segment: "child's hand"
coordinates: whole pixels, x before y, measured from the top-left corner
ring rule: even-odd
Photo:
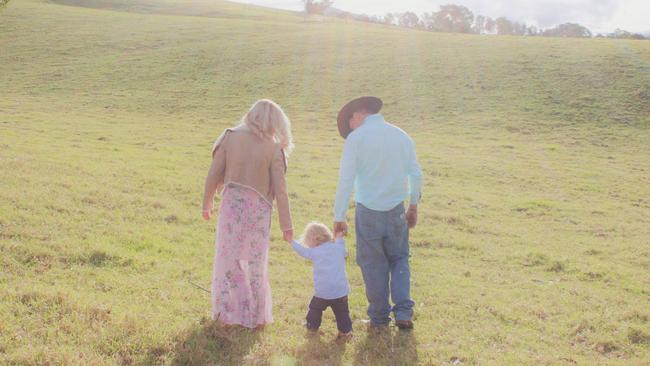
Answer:
[[[210,220],[211,216],[211,211],[209,210],[204,210],[203,209],[202,214],[203,219],[207,221]]]
[[[283,237],[286,242],[291,243],[293,239],[293,231],[294,230],[291,229],[283,231]]]

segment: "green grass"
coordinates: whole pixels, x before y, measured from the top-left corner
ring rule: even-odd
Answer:
[[[141,1],[63,1],[80,7],[30,0],[13,0],[0,14],[0,364],[347,364],[370,365],[450,364],[647,365],[650,353],[650,42],[619,40],[488,37],[420,32],[368,24],[328,20],[316,23],[290,13],[222,2]],[[283,243],[275,219],[270,257],[275,323],[260,333],[223,329],[208,321],[209,296],[187,281],[209,287],[215,227],[200,220],[201,187],[210,162],[210,146],[223,129],[234,124],[257,98],[270,97],[281,104],[293,121],[296,147],[287,173],[296,228],[316,219],[329,223],[342,141],[337,135],[334,119],[339,107],[351,97],[374,93],[385,100],[384,116],[412,134],[425,175],[419,225],[412,233],[413,296],[416,301],[416,329],[411,333],[367,334],[363,326],[366,304],[360,271],[352,259],[348,263],[355,337],[348,345],[336,345],[333,317],[327,314],[321,339],[306,338],[302,325],[311,291],[311,268]],[[354,259],[354,236],[347,240]]]

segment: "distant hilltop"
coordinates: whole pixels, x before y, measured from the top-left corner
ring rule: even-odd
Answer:
[[[541,28],[521,22],[514,21],[503,16],[495,18],[477,14],[465,6],[453,4],[441,5],[438,10],[418,15],[412,11],[397,13],[388,13],[383,16],[351,13],[334,7],[334,0],[304,0],[304,10],[302,14],[309,15],[313,14],[354,20],[422,30],[427,31],[449,33],[462,33],[488,35],[541,36],[545,37],[578,38],[610,38],[643,40],[650,38],[650,30],[645,32],[637,33],[618,28],[611,33],[595,33],[583,25],[571,21],[546,28]]]

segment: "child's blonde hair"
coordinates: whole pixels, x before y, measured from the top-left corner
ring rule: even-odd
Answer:
[[[309,247],[315,247],[327,242],[333,241],[333,235],[329,228],[325,225],[321,223],[317,222],[310,222],[306,227],[302,235],[301,240],[303,243]]]

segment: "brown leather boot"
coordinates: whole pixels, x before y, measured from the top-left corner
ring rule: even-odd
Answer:
[[[404,330],[408,330],[413,329],[414,326],[412,321],[410,320],[397,320],[396,319],[395,324],[399,329]]]

